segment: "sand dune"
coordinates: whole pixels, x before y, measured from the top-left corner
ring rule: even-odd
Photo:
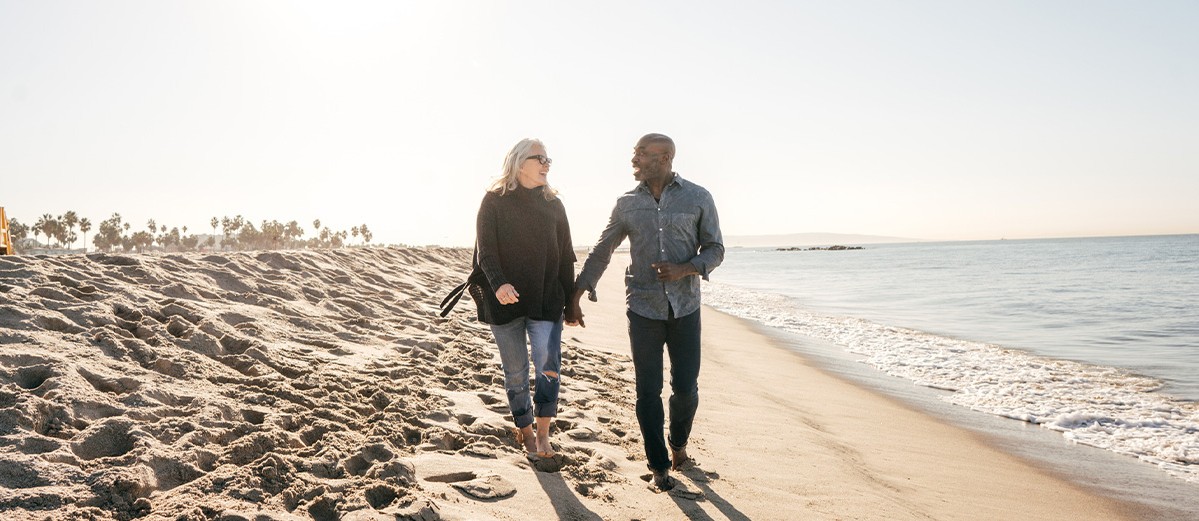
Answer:
[[[515,494],[513,482],[496,469],[531,469],[512,439],[498,362],[486,328],[474,322],[468,298],[449,319],[436,318],[436,302],[468,270],[469,250],[370,249],[349,251],[35,257],[0,258],[0,507],[5,519],[84,518],[266,519],[438,519],[444,511],[472,511],[469,501],[492,501]],[[567,348],[563,376],[570,380],[557,426],[561,455],[538,463],[582,497],[604,501],[607,483],[628,482],[613,463],[639,446],[628,418],[628,360],[609,354]],[[448,488],[462,492],[447,501]]]

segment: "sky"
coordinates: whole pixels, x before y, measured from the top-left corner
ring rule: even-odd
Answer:
[[[541,138],[553,160],[550,183],[561,191],[577,246],[595,243],[619,195],[635,187],[629,160],[638,137],[653,132],[668,134],[678,145],[673,170],[714,194],[725,236],[824,232],[948,240],[1199,233],[1199,1],[794,1],[682,2],[424,1],[0,1],[0,205],[23,223],[73,210],[97,223],[115,212],[140,227],[147,219],[204,232],[211,217],[242,215],[251,222],[298,220],[310,236],[313,218],[337,230],[367,223],[377,243],[471,245],[478,203],[509,149],[523,137]]]

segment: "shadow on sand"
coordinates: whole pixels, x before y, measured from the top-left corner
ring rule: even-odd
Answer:
[[[691,483],[701,491],[708,502],[715,506],[729,521],[748,521],[751,519],[717,493],[709,485],[710,480],[719,478],[719,474],[706,472],[697,466],[680,473],[687,477]],[[697,501],[671,495],[671,498],[685,515],[690,519],[697,520],[714,521],[713,517],[703,510]]]
[[[557,519],[564,520],[570,520],[603,521],[602,517],[591,511],[579,501],[575,493],[563,479],[559,473],[536,472],[537,478],[550,500],[557,515]]]

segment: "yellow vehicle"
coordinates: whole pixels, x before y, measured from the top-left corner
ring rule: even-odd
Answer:
[[[14,249],[9,230],[8,220],[3,207],[0,207],[0,255],[10,255],[14,254]]]

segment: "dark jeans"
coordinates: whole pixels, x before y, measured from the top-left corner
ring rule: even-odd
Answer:
[[[671,363],[671,381],[669,441],[675,447],[684,447],[688,440],[699,399],[697,382],[700,366],[700,310],[689,315],[659,320],[646,318],[631,311],[627,312],[632,355],[636,376],[636,411],[642,435],[649,468],[658,471],[669,469],[671,462],[663,436],[664,412],[661,396],[663,384],[663,344],[667,347]]]

